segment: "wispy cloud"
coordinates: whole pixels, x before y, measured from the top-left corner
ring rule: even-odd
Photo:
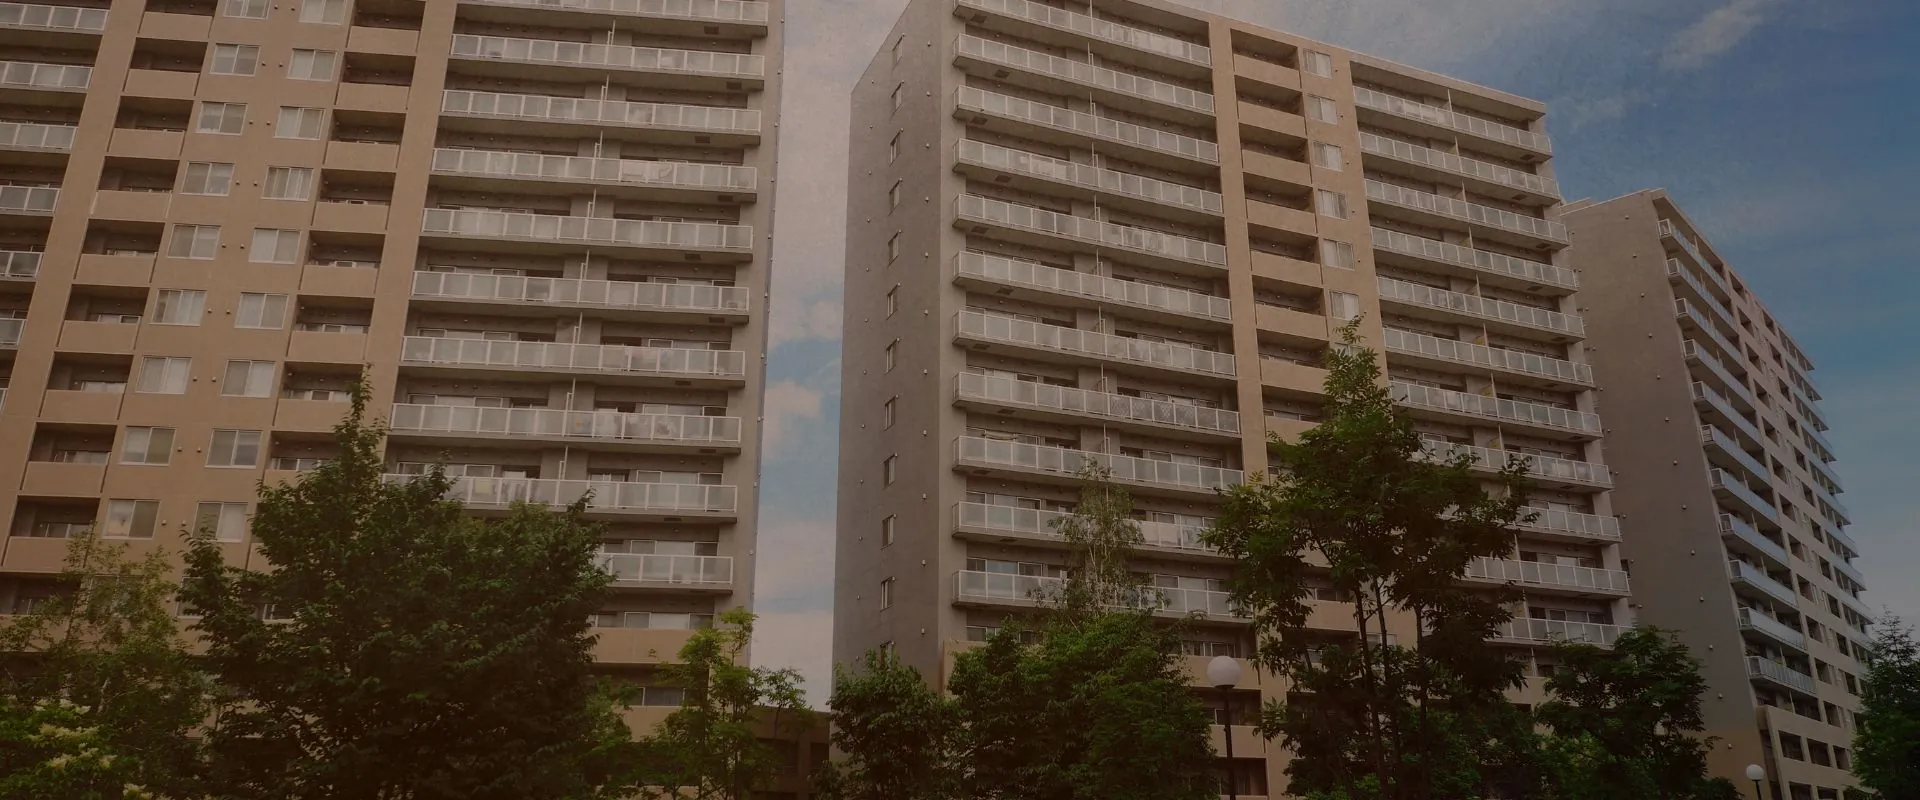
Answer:
[[[1767,21],[1770,13],[1782,4],[1780,0],[1731,0],[1726,4],[1714,9],[1693,24],[1675,34],[1662,56],[1661,65],[1668,70],[1694,70],[1705,66],[1715,58],[1729,52]]]
[[[811,292],[803,288],[797,288],[792,291],[803,296],[786,301],[776,300],[772,307],[770,325],[770,346],[778,346],[788,342],[808,340],[837,340],[841,334],[842,316],[840,298],[809,298],[806,294],[818,295],[819,289],[815,286]]]
[[[763,431],[764,457],[771,458],[778,454],[789,437],[791,426],[799,422],[820,420],[822,407],[822,392],[791,381],[777,381],[767,386],[765,399]]]

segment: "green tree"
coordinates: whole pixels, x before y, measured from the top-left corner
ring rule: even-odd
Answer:
[[[1054,519],[1054,527],[1069,544],[1070,563],[1058,597],[1049,604],[1058,612],[1077,617],[1109,612],[1114,609],[1141,605],[1145,599],[1140,590],[1140,582],[1128,569],[1128,554],[1144,542],[1140,526],[1133,516],[1132,495],[1112,482],[1110,471],[1088,459],[1078,473],[1083,487],[1073,513]]]
[[[958,797],[960,731],[957,705],[931,688],[919,671],[903,664],[891,652],[868,651],[861,669],[854,671],[837,664],[831,705],[834,715],[831,742],[844,757],[821,774],[818,789],[826,800],[953,800]]]
[[[1513,525],[1524,520],[1524,463],[1510,463],[1488,480],[1473,474],[1471,456],[1429,450],[1385,387],[1375,354],[1357,343],[1357,322],[1342,330],[1343,343],[1328,352],[1324,421],[1292,443],[1275,439],[1269,446],[1278,475],[1228,490],[1223,513],[1205,538],[1238,563],[1231,583],[1236,604],[1254,612],[1260,664],[1293,680],[1297,702],[1271,704],[1262,718],[1263,734],[1280,737],[1297,753],[1288,769],[1294,793],[1402,800],[1487,795],[1524,754],[1513,738],[1526,730],[1524,718],[1503,696],[1522,681],[1518,666],[1485,641],[1511,617],[1516,591],[1463,585],[1459,578],[1474,558],[1510,556],[1514,543]],[[1324,558],[1323,581],[1340,596],[1351,598],[1358,635],[1343,641],[1316,640],[1304,629],[1312,553]],[[1388,625],[1393,618],[1406,619],[1412,647],[1397,640]]]
[[[717,627],[696,631],[679,651],[677,660],[659,668],[662,684],[683,688],[684,704],[664,719],[658,730],[640,742],[646,759],[639,780],[650,797],[704,800],[744,800],[754,791],[764,790],[782,764],[776,753],[760,739],[787,724],[805,726],[812,721],[800,687],[800,675],[794,670],[749,667],[745,653],[751,640],[756,616],[742,608],[720,613]]]
[[[273,570],[255,571],[228,566],[218,545],[205,536],[192,538],[182,598],[199,611],[208,667],[230,695],[207,734],[216,792],[231,797],[394,799],[581,798],[597,796],[630,737],[591,670],[590,614],[598,609],[610,579],[597,563],[597,529],[583,521],[581,503],[561,514],[521,504],[495,520],[465,516],[459,504],[442,499],[452,484],[438,468],[407,483],[384,483],[380,446],[385,429],[364,419],[367,391],[356,386],[348,416],[335,430],[339,454],[292,485],[262,487],[252,535]]]
[[[1887,800],[1920,799],[1920,648],[1909,625],[1888,612],[1876,625],[1874,640],[1869,649],[1868,664],[1854,742],[1854,774],[1863,785]]]

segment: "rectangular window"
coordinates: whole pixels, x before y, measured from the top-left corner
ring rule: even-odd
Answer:
[[[261,431],[220,429],[213,432],[208,452],[207,467],[255,467],[259,465],[261,437]]]
[[[254,229],[248,259],[250,263],[295,264],[298,260],[302,237],[300,231],[280,229]]]
[[[900,241],[900,234],[896,233],[887,241],[887,256],[890,263],[898,258],[901,252]]]
[[[239,502],[202,502],[197,505],[195,531],[211,536],[215,541],[228,542],[239,542],[244,540],[247,527],[246,510],[248,504]]]
[[[891,485],[897,477],[897,473],[898,455],[891,455],[884,460],[883,465],[883,485]]]
[[[291,167],[268,167],[262,191],[262,199],[306,201],[310,198],[313,174],[313,170],[309,168]]]
[[[187,357],[146,356],[142,358],[138,381],[135,388],[136,393],[173,394],[185,394],[190,377],[191,359]]]
[[[1338,123],[1338,105],[1334,100],[1314,95],[1307,95],[1305,104],[1308,117],[1319,122],[1333,124]]]
[[[897,398],[890,398],[883,403],[882,429],[889,429],[894,425],[896,409]]]
[[[188,259],[213,259],[216,255],[219,243],[220,227],[216,225],[175,224],[173,228],[173,233],[167,253],[169,257]]]
[[[170,463],[175,430],[170,428],[146,427],[127,427],[119,461],[123,464],[165,465]]]
[[[897,110],[902,107],[904,100],[904,83],[901,83],[892,91],[891,102],[892,109]]]
[[[234,324],[236,328],[258,328],[279,330],[284,328],[286,322],[288,302],[288,294],[242,293],[236,311]]]
[[[897,516],[890,515],[882,520],[881,527],[881,547],[889,546],[894,542],[896,533],[897,521]]]
[[[243,103],[226,103],[201,101],[194,131],[201,133],[236,135],[242,133],[245,125],[247,106]]]
[[[208,70],[209,74],[220,75],[252,76],[256,73],[260,49],[256,45],[214,44]]]
[[[280,107],[273,137],[283,139],[319,140],[325,138],[326,128],[326,110],[321,108]]]
[[[891,317],[897,312],[898,290],[898,286],[889,290],[885,298],[886,316]]]
[[[164,289],[157,292],[154,312],[151,318],[152,324],[198,326],[204,313],[206,292],[198,290]]]
[[[330,81],[334,77],[338,55],[335,51],[305,49],[293,49],[288,66],[288,78],[296,80],[321,81]]]
[[[1321,189],[1316,191],[1316,201],[1318,213],[1323,216],[1339,219],[1347,219],[1348,211],[1345,194],[1328,190]]]
[[[221,392],[223,396],[254,397],[271,397],[277,370],[276,362],[267,361],[229,360],[227,364]]]
[[[223,0],[221,7],[221,15],[230,18],[259,19],[266,19],[270,8],[270,0]]]
[[[896,181],[890,189],[888,194],[889,210],[896,209],[900,203],[902,195],[902,181]]]
[[[905,37],[902,35],[895,40],[891,48],[891,63],[896,66],[900,63],[902,56],[902,51]]]
[[[108,503],[105,528],[101,536],[109,538],[152,538],[156,527],[159,504],[158,500],[136,500],[110,499]]]
[[[1348,270],[1355,269],[1354,250],[1351,244],[1335,240],[1321,239],[1320,243],[1321,259],[1323,266]]]
[[[1302,65],[1304,70],[1311,74],[1322,77],[1332,77],[1334,72],[1333,59],[1328,53],[1311,50],[1302,50]]]
[[[884,370],[889,372],[894,368],[896,361],[897,342],[886,345],[884,352]]]
[[[346,0],[302,0],[299,17],[300,22],[324,24],[341,24],[345,21],[346,11]]]
[[[1343,321],[1355,319],[1360,315],[1360,304],[1358,295],[1343,292],[1331,291],[1328,294],[1328,313],[1332,318]]]
[[[186,167],[184,179],[180,190],[182,194],[195,195],[224,196],[229,194],[234,165],[227,163],[199,162],[189,162]]]
[[[1312,142],[1312,159],[1315,166],[1330,170],[1339,171],[1344,169],[1344,158],[1343,151],[1337,146],[1322,142]]]
[[[900,142],[902,134],[897,132],[890,140],[888,154],[888,163],[890,164],[898,159],[900,152]]]
[[[881,581],[879,595],[879,607],[883,610],[890,608],[892,599],[892,592],[894,580],[892,577]]]

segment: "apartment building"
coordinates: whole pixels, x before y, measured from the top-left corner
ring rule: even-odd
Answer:
[[[328,457],[350,381],[369,365],[375,414],[392,423],[386,458],[395,477],[444,459],[458,482],[454,494],[476,513],[497,513],[514,499],[563,506],[591,491],[590,515],[606,524],[605,561],[618,590],[597,619],[601,663],[639,675],[720,611],[751,599],[782,4],[736,0],[126,0],[57,2],[0,4],[0,383],[0,519],[8,520],[0,566],[0,609],[19,612],[54,590],[67,535],[86,527],[135,546],[179,549],[181,529],[196,523],[214,528],[237,562],[258,562],[245,531],[256,480],[284,481]],[[676,690],[660,689],[647,703],[673,706]]]
[[[1050,522],[1073,508],[1080,465],[1094,460],[1135,495],[1146,541],[1131,561],[1143,581],[1160,588],[1167,617],[1201,614],[1184,645],[1198,676],[1207,657],[1250,654],[1253,633],[1223,591],[1230,563],[1197,542],[1217,507],[1216,490],[1268,469],[1267,435],[1297,436],[1322,414],[1323,356],[1341,325],[1360,316],[1364,340],[1383,355],[1394,393],[1439,453],[1468,453],[1489,469],[1529,456],[1538,513],[1509,557],[1478,562],[1462,580],[1519,584],[1527,597],[1497,639],[1535,671],[1553,637],[1608,644],[1631,619],[1583,324],[1574,299],[1581,277],[1568,264],[1541,103],[1158,0],[911,0],[853,93],[835,635],[836,661],[887,646],[929,675],[944,678],[955,655],[1031,605],[1032,591],[1061,579],[1068,554]],[[1287,754],[1246,727],[1254,702],[1285,696],[1282,683],[1249,669],[1234,698],[1232,782],[1238,795],[1283,795]],[[1325,637],[1355,637],[1349,603],[1328,586],[1309,624]]]
[[[1774,797],[1789,800],[1836,798],[1851,784],[1850,752],[1869,617],[1845,507],[1809,358],[1666,192],[1652,189],[1603,202],[1571,204],[1563,216],[1574,237],[1574,265],[1591,279],[1579,299],[1587,314],[1595,374],[1606,393],[1608,458],[1620,471],[1615,509],[1631,531],[1625,540],[1641,622],[1677,629],[1704,665],[1712,689],[1705,699],[1707,733],[1723,741],[1715,753],[1714,772],[1741,781],[1746,763],[1765,765]]]

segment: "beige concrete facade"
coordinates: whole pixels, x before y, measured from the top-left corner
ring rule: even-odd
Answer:
[[[1807,356],[1666,192],[1652,189],[1603,202],[1570,205],[1564,217],[1573,234],[1574,262],[1590,280],[1582,295],[1596,376],[1606,393],[1608,459],[1618,470],[1617,510],[1630,532],[1625,541],[1641,622],[1677,629],[1704,663],[1712,690],[1706,699],[1708,734],[1721,738],[1713,767],[1743,785],[1745,764],[1764,764],[1774,797],[1795,800],[1837,798],[1853,781],[1848,771],[1868,618],[1855,544],[1844,534],[1850,515],[1836,496],[1841,492]]]
[[[591,489],[617,591],[599,620],[599,662],[641,676],[716,612],[751,600],[781,42],[781,3],[732,0],[121,0],[109,4],[0,4],[0,193],[0,519],[0,611],[20,611],[51,590],[67,534],[87,525],[137,546],[180,549],[182,529],[198,520],[214,523],[236,562],[257,562],[244,525],[257,481],[281,481],[327,457],[349,380],[369,364],[375,413],[393,425],[386,455],[396,476],[444,458],[459,478],[456,495],[482,514],[518,499],[563,505]]]
[[[1567,265],[1541,105],[1527,99],[1156,0],[911,0],[853,93],[835,639],[836,661],[887,645],[930,676],[946,676],[953,655],[1029,604],[1029,591],[1061,576],[1067,553],[1048,522],[1076,500],[1075,468],[1093,456],[1134,492],[1147,541],[1133,567],[1164,592],[1169,617],[1201,612],[1185,649],[1196,669],[1214,654],[1248,655],[1251,628],[1226,602],[1227,561],[1195,540],[1216,509],[1215,489],[1267,469],[1266,435],[1296,436],[1320,414],[1321,357],[1344,320],[1363,313],[1362,335],[1384,358],[1395,392],[1439,449],[1467,448],[1489,465],[1531,455],[1541,513],[1510,558],[1481,562],[1466,579],[1518,583],[1527,599],[1500,639],[1536,673],[1542,644],[1558,636],[1606,643],[1632,621],[1577,301],[1580,276]],[[1233,777],[1240,795],[1283,795],[1286,752],[1237,724]],[[1327,637],[1353,636],[1350,607],[1328,588],[1310,625]],[[1285,695],[1282,683],[1249,669],[1236,707]]]

